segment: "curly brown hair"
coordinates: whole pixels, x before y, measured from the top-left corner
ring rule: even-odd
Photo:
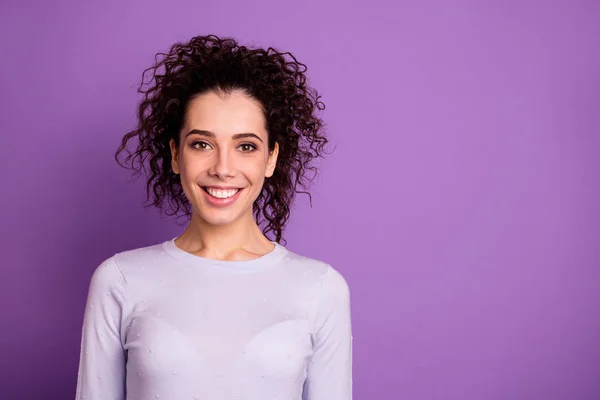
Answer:
[[[114,157],[120,165],[134,170],[134,177],[144,171],[147,177],[146,201],[150,201],[151,191],[154,199],[144,207],[156,206],[170,216],[182,214],[189,218],[191,214],[191,205],[183,191],[179,175],[172,173],[169,142],[173,138],[178,147],[188,103],[197,96],[211,91],[225,93],[241,90],[262,104],[268,135],[268,147],[272,152],[276,141],[279,145],[278,161],[273,175],[265,180],[262,190],[253,205],[253,214],[264,234],[274,233],[276,243],[281,242],[283,230],[289,218],[291,206],[297,193],[308,194],[312,207],[312,197],[306,190],[315,176],[318,171],[312,163],[315,158],[323,156],[328,140],[323,133],[324,123],[317,113],[325,108],[316,91],[307,85],[306,67],[289,52],[281,52],[271,47],[267,49],[242,47],[232,38],[220,38],[214,35],[193,37],[188,43],[175,43],[167,53],[156,53],[155,65],[143,71],[138,91],[144,95],[137,110],[138,126],[123,137]],[[137,146],[133,152],[127,150],[128,141],[137,138]],[[119,155],[126,149],[128,154],[123,163],[119,160]],[[149,82],[144,81],[149,70],[152,76]]]

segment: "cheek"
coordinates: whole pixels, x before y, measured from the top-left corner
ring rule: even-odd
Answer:
[[[254,200],[258,197],[263,187],[265,179],[265,164],[259,164],[252,168],[245,171],[246,178],[249,180],[252,188],[252,196]]]
[[[260,164],[262,165],[259,165],[254,168],[253,169],[251,173],[253,183],[256,184],[260,184],[264,181],[266,172],[266,165],[264,164]]]
[[[267,165],[266,161],[261,154],[261,156],[252,158],[253,159],[240,160],[240,171],[250,179],[254,182],[263,178],[264,178]]]
[[[199,157],[195,157],[187,155],[187,156],[180,159],[180,168],[182,172],[188,180],[192,179],[192,180],[201,175],[203,171],[205,171],[210,167],[206,160]]]

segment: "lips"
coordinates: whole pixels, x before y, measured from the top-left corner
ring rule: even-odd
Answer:
[[[228,206],[232,204],[238,199],[240,194],[245,188],[226,187],[228,188],[206,186],[202,188],[208,203],[216,207],[224,207]]]
[[[231,197],[237,193],[240,190],[236,188],[234,189],[218,189],[210,187],[205,187],[205,191],[211,195],[216,198],[227,198]]]

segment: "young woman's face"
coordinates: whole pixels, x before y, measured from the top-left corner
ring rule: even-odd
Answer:
[[[180,174],[183,189],[193,208],[193,212],[208,223],[215,225],[225,225],[252,214],[252,206],[262,189],[265,178],[272,176],[278,153],[278,145],[271,154],[268,148],[268,139],[263,112],[258,102],[243,92],[236,92],[226,95],[209,92],[198,97],[190,102],[180,137],[179,149],[171,140],[172,167],[174,172]]]

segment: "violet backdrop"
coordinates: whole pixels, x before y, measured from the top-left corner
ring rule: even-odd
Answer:
[[[151,65],[155,53],[201,33],[234,36],[246,44],[271,45],[291,52],[308,65],[308,76],[328,107],[323,114],[336,151],[321,164],[321,173],[314,186],[312,209],[306,196],[298,197],[286,237],[291,250],[327,261],[343,273],[351,287],[354,335],[354,399],[469,400],[591,400],[600,398],[600,160],[600,2],[592,1],[241,1],[73,1],[8,1],[0,6],[1,67],[0,118],[4,188],[0,197],[2,247],[0,393],[2,399],[74,399],[82,319],[89,280],[96,265],[116,252],[163,241],[178,234],[182,228],[153,209],[143,209],[143,181],[134,181],[112,158],[121,136],[135,124],[136,90],[143,69]]]

